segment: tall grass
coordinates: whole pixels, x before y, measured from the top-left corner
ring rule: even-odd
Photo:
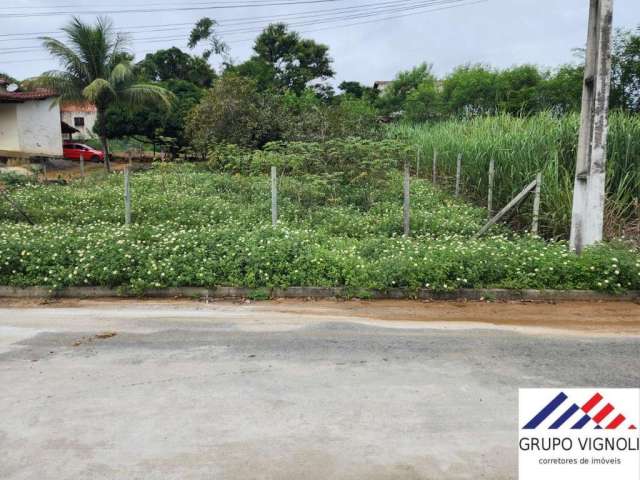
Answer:
[[[501,208],[542,170],[543,176],[541,215],[541,231],[545,236],[557,238],[567,237],[569,233],[579,120],[578,115],[555,116],[550,113],[541,113],[531,117],[519,118],[504,114],[496,116],[418,125],[393,125],[388,134],[406,139],[415,145],[421,156],[421,177],[430,173],[433,150],[438,152],[438,175],[451,178],[455,175],[457,153],[463,154],[462,182],[463,195],[479,204],[486,205],[489,161],[495,159],[496,171],[494,193],[494,206]],[[610,129],[608,141],[606,230],[611,235],[619,234],[624,223],[637,215],[637,200],[640,194],[640,116],[612,112],[610,116]],[[525,205],[515,214],[515,220],[521,227],[529,224],[531,215],[529,205]]]

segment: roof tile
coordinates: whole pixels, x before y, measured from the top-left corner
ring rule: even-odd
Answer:
[[[19,102],[31,100],[39,100],[59,96],[52,90],[39,88],[32,91],[22,92],[9,92],[0,88],[0,101],[8,101]]]

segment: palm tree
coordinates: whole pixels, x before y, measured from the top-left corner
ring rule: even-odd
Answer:
[[[148,83],[136,83],[131,62],[133,57],[126,51],[127,37],[113,31],[112,23],[108,18],[100,17],[94,25],[84,23],[75,16],[62,30],[67,36],[66,43],[51,37],[41,37],[44,46],[50,54],[59,60],[64,69],[45,72],[38,80],[41,85],[54,89],[60,96],[59,101],[90,102],[96,106],[98,116],[97,129],[105,156],[105,168],[110,171],[109,151],[105,117],[105,112],[110,105],[119,104],[134,106],[146,103],[162,104],[170,109],[173,98],[173,94],[160,86]]]

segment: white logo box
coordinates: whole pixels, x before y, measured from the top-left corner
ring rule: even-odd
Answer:
[[[519,389],[519,439],[518,443],[519,457],[519,479],[524,480],[536,480],[601,479],[605,476],[617,480],[638,480],[640,476],[640,439],[639,435],[640,403],[640,388],[615,389],[597,388],[565,388]]]

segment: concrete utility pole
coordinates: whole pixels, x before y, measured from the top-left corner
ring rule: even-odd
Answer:
[[[605,198],[606,147],[608,128],[608,110],[610,87],[613,0],[590,0],[588,35],[582,101],[581,120],[574,187],[573,205],[570,244],[579,254],[585,247],[602,240]]]

